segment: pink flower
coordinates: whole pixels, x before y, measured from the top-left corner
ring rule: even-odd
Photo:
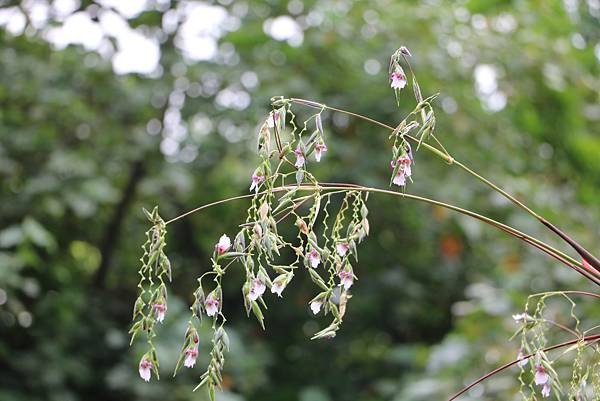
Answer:
[[[207,316],[213,316],[217,314],[219,310],[219,300],[212,294],[210,294],[206,299],[204,303],[205,308]]]
[[[265,177],[261,174],[260,174],[255,171],[252,175],[252,180],[250,188],[250,192],[254,189],[256,193],[258,192],[260,184],[265,180]]]
[[[194,367],[198,354],[198,350],[196,345],[185,350],[184,355],[185,355],[184,366],[188,368],[190,368]]]
[[[528,359],[527,357],[526,359],[522,349],[520,349],[517,356],[518,363],[519,364],[517,365],[522,367],[527,365]]]
[[[391,73],[390,77],[390,81],[391,81],[390,85],[392,89],[402,89],[406,86],[407,82],[407,80],[403,70],[401,67],[397,66],[395,71]]]
[[[347,290],[352,286],[354,278],[353,272],[350,270],[341,270],[338,274],[342,286],[343,286],[345,290]]]
[[[273,128],[275,127],[275,123],[279,121],[280,116],[280,112],[277,110],[270,112],[269,116],[267,119],[267,125],[269,128]]]
[[[535,384],[538,385],[544,385],[548,383],[549,377],[544,367],[540,364],[536,364],[535,367],[536,372],[535,375]]]
[[[231,245],[231,241],[229,237],[225,234],[220,237],[219,241],[216,245],[217,252],[218,254],[222,254],[226,252],[230,249]]]
[[[336,246],[336,250],[339,255],[339,256],[344,257],[349,249],[349,244],[347,243],[338,243]]]
[[[550,395],[551,388],[549,384],[547,383],[543,385],[541,392],[542,396],[545,398],[549,397]]]
[[[318,314],[320,311],[323,304],[323,302],[321,301],[314,301],[310,303],[310,307],[314,315]]]
[[[307,256],[311,267],[315,268],[319,265],[321,260],[319,252],[315,249],[313,248],[308,254]]]
[[[252,286],[248,294],[248,298],[252,301],[256,300],[264,294],[266,287],[262,280],[259,278],[257,278],[253,280]]]
[[[317,162],[320,162],[322,155],[322,153],[327,152],[328,149],[325,143],[322,140],[316,143],[315,144],[315,158]]]
[[[393,180],[393,183],[400,186],[404,186],[406,183],[406,177],[410,177],[412,173],[411,167],[412,161],[409,155],[403,155],[395,161],[392,159],[391,164],[392,170],[399,166],[395,176]]]
[[[159,302],[155,304],[154,303],[153,308],[156,314],[156,320],[158,323],[162,323],[164,319],[167,310],[167,306],[164,302]]]
[[[294,153],[296,156],[296,158],[295,167],[299,169],[299,168],[303,167],[305,162],[305,158],[303,153],[299,146],[298,146],[294,152]]]
[[[139,374],[141,378],[147,382],[149,382],[151,377],[151,370],[153,365],[151,361],[145,356],[141,359],[139,366]]]

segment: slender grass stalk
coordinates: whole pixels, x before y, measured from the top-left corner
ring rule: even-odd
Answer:
[[[600,273],[600,260],[578,243],[540,215],[513,196],[489,180],[474,171],[464,164],[450,156],[445,149],[442,151],[435,147],[420,141],[411,135],[405,134],[406,138],[416,143],[421,143],[421,146],[433,153],[451,165],[456,165],[483,183],[499,193],[514,204],[535,218],[567,243],[596,270]],[[394,127],[360,114],[340,109],[304,99],[290,98],[292,102],[310,107],[322,109],[324,108],[358,118],[387,129],[393,131]]]
[[[600,286],[600,276],[598,272],[592,271],[587,271],[581,263],[560,251],[541,241],[510,226],[463,208],[428,198],[410,194],[383,189],[350,184],[328,183],[322,183],[318,186],[312,185],[288,186],[273,187],[272,192],[276,193],[290,190],[294,188],[307,191],[329,191],[350,190],[373,193],[378,193],[401,197],[422,202],[452,210],[476,219],[503,231],[537,248],[543,252],[551,256],[584,276],[596,284]],[[248,194],[224,199],[206,204],[179,215],[164,224],[168,224],[189,215],[207,208],[231,201],[248,198],[255,196],[254,194]]]

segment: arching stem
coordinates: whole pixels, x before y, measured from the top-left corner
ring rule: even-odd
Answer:
[[[479,378],[467,386],[465,387],[448,399],[448,401],[452,401],[456,399],[469,390],[475,386],[495,375],[512,366],[523,360],[527,359],[534,356],[534,354],[529,354],[519,359],[513,360],[513,361],[499,367]],[[600,340],[600,334],[596,334],[594,335],[586,336],[551,346],[543,349],[544,353],[545,352],[565,347],[582,341],[589,343]]]
[[[449,164],[457,166],[483,183],[499,193],[504,197],[539,221],[568,244],[597,271],[600,272],[600,260],[580,244],[567,235],[557,227],[513,196],[489,180],[474,171],[464,164],[458,161],[448,154],[446,150],[442,151],[435,147],[423,142],[421,142],[421,146],[438,156]],[[355,117],[392,131],[395,128],[381,122],[359,114],[303,99],[291,98],[292,102],[310,107],[322,109],[327,109]],[[404,137],[416,143],[420,142],[417,138],[405,133]]]
[[[410,199],[422,202],[452,210],[476,219],[501,230],[537,248],[561,262],[579,273],[583,275],[591,281],[600,286],[600,278],[598,273],[594,271],[585,270],[582,264],[562,252],[539,240],[512,227],[466,209],[432,199],[410,194],[388,190],[363,186],[352,184],[323,183],[318,186],[313,185],[285,186],[276,187],[272,189],[273,193],[288,191],[294,188],[307,191],[320,191],[325,190],[329,191],[350,190],[373,193],[378,193],[401,197],[406,199]],[[168,224],[189,215],[204,209],[231,201],[247,198],[255,196],[254,194],[248,194],[229,198],[210,203],[191,210],[166,222]]]

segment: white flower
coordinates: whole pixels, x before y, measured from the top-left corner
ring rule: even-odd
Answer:
[[[248,294],[248,298],[252,301],[255,301],[264,294],[266,287],[262,280],[258,278],[257,278],[253,280],[252,286]]]
[[[294,153],[296,156],[296,158],[295,167],[299,169],[300,168],[304,166],[305,161],[305,157],[300,147],[297,147],[294,152]]]
[[[344,257],[349,249],[349,244],[347,243],[338,243],[336,246],[336,250],[339,255],[339,256]]]
[[[317,162],[320,162],[322,155],[325,151],[326,153],[328,149],[325,143],[322,140],[316,143],[315,144],[315,158]]]
[[[252,176],[251,181],[252,179],[251,185],[249,190],[251,191],[254,189],[256,193],[258,192],[260,184],[265,180],[265,177],[261,174],[255,171]]]
[[[146,356],[143,356],[141,360],[139,366],[139,374],[141,378],[147,382],[149,382],[151,377],[152,361],[148,360]]]
[[[207,316],[213,316],[217,314],[219,310],[219,301],[214,295],[210,294],[206,299],[204,304]]]
[[[530,319],[530,316],[526,313],[522,313],[520,314],[513,314],[512,316],[513,320],[517,323],[524,322]]]
[[[536,370],[535,377],[535,384],[538,385],[543,385],[547,384],[549,380],[549,376],[543,366],[539,364],[536,364],[535,369]]]
[[[230,249],[231,245],[231,241],[229,237],[225,234],[220,237],[219,241],[216,245],[217,252],[218,254],[222,254],[226,252]]]
[[[276,277],[272,284],[271,288],[271,292],[276,294],[280,297],[282,296],[282,292],[288,284],[289,280],[288,274],[281,274],[277,277]]]
[[[319,252],[315,249],[313,248],[308,254],[307,256],[311,267],[315,268],[319,265],[321,260]]]
[[[340,280],[341,285],[343,286],[345,290],[347,290],[352,286],[354,278],[353,272],[350,270],[343,270],[338,273]]]
[[[283,291],[285,287],[283,284],[283,282],[273,282],[273,284],[271,288],[271,292],[276,294],[280,297],[282,297],[282,291]]]
[[[315,315],[319,313],[323,304],[323,302],[321,301],[314,301],[310,303],[310,307],[312,311]]]
[[[403,70],[400,66],[397,66],[395,71],[390,74],[390,85],[392,89],[397,89],[401,90],[402,89],[406,86],[407,82],[407,80]]]
[[[523,349],[520,349],[517,356],[518,363],[518,367],[519,366],[523,367],[527,365],[528,359],[529,358],[525,358],[525,356],[522,350]]]
[[[159,302],[155,304],[154,303],[153,308],[156,314],[156,321],[161,324],[164,320],[165,315],[167,310],[167,306],[164,302]]]
[[[280,116],[280,112],[278,110],[270,112],[269,116],[267,119],[267,125],[269,128],[273,128],[275,127],[275,123],[279,121]]]
[[[190,368],[194,367],[198,355],[198,351],[197,346],[195,346],[188,348],[184,353],[185,357],[184,364],[185,367]]]
[[[542,388],[541,393],[544,398],[546,398],[550,396],[551,386],[547,383],[545,384],[544,384]]]

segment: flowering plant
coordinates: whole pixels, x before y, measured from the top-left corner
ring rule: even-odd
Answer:
[[[367,205],[369,194],[384,194],[440,206],[479,220],[527,243],[582,275],[595,284],[600,286],[600,261],[573,239],[507,192],[454,158],[442,144],[435,133],[436,119],[432,104],[437,95],[423,96],[410,62],[411,52],[403,46],[391,56],[389,70],[390,85],[399,103],[401,91],[409,84],[404,68],[408,69],[416,103],[412,111],[394,127],[355,113],[304,99],[276,97],[271,99],[272,109],[259,128],[257,141],[258,163],[249,178],[249,194],[221,200],[194,209],[165,222],[158,213],[158,208],[144,212],[151,224],[141,259],[139,294],[134,306],[131,341],[144,332],[149,348],[138,363],[141,379],[149,381],[153,373],[158,377],[159,360],[153,342],[156,324],[163,322],[167,313],[167,283],[171,278],[171,265],[164,251],[167,225],[211,206],[245,198],[251,199],[246,218],[235,235],[223,234],[215,244],[210,269],[198,278],[189,320],[176,371],[181,367],[194,368],[199,352],[199,327],[207,317],[212,329],[210,359],[197,387],[207,386],[211,401],[222,384],[222,372],[230,340],[225,328],[226,318],[222,308],[223,299],[222,278],[234,263],[242,266],[246,278],[241,290],[247,315],[253,314],[264,330],[267,289],[278,297],[282,297],[286,288],[298,272],[306,272],[315,285],[315,296],[307,303],[312,313],[331,316],[331,322],[313,335],[312,339],[333,338],[341,327],[356,277],[359,244],[370,234]],[[521,346],[514,361],[489,373],[458,392],[451,400],[456,398],[477,384],[512,365],[520,366],[521,393],[526,400],[563,392],[558,375],[548,353],[555,349],[575,350],[569,398],[582,399],[586,397],[586,379],[600,375],[597,362],[590,368],[583,349],[600,339],[600,335],[580,329],[571,295],[600,297],[596,294],[578,291],[564,291],[532,295],[529,300],[537,299],[535,310],[531,315],[527,304],[524,312],[513,316],[519,327],[517,334],[521,336]],[[424,149],[451,166],[456,166],[491,188],[536,219],[572,247],[581,256],[578,260],[535,238],[508,225],[466,209],[432,199],[406,193],[405,189],[412,179],[416,152]],[[390,186],[397,186],[400,190],[368,187],[356,184],[320,182],[309,170],[310,164],[322,162],[328,149],[323,117],[324,110],[343,113],[369,122],[390,131],[391,151]],[[575,323],[573,328],[545,318],[546,300],[560,295],[572,305],[570,315]],[[550,327],[557,327],[574,337],[562,343],[548,346],[546,334]],[[291,222],[296,228],[296,238],[289,239],[280,234],[279,226]],[[299,106],[314,112],[302,122],[294,113]],[[594,344],[595,355],[599,353]]]

